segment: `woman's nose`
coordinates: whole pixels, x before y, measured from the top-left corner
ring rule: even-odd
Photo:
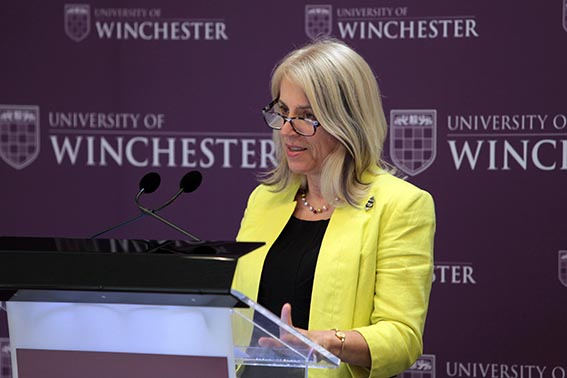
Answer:
[[[288,135],[292,135],[297,134],[293,128],[290,120],[284,120],[284,124],[282,126],[280,130],[281,134]]]

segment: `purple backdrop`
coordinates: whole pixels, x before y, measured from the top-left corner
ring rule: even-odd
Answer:
[[[567,220],[567,109],[565,103],[567,55],[567,0],[551,0],[543,2],[483,1],[472,2],[403,0],[379,2],[337,0],[323,5],[290,0],[273,11],[259,0],[242,3],[227,0],[197,3],[164,1],[92,1],[88,3],[25,1],[4,5],[0,14],[0,119],[1,235],[86,237],[137,214],[133,201],[141,175],[154,170],[162,175],[162,188],[143,199],[151,207],[175,193],[180,177],[189,170],[200,169],[205,179],[197,192],[182,197],[162,214],[205,239],[234,239],[249,190],[255,186],[255,175],[270,164],[272,153],[269,130],[264,126],[258,110],[270,100],[268,79],[275,63],[289,50],[306,42],[317,33],[330,34],[348,42],[370,62],[378,77],[391,130],[385,153],[415,184],[431,192],[436,201],[438,225],[435,249],[436,272],[425,336],[425,355],[405,374],[423,377],[567,378]],[[180,238],[175,232],[148,218],[108,235],[129,238]],[[0,339],[7,337],[4,313],[0,314]]]

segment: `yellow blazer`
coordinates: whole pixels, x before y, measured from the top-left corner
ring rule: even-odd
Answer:
[[[386,173],[365,176],[365,181],[373,181],[367,197],[358,208],[348,206],[336,208],[332,214],[320,250],[315,272],[310,311],[309,329],[320,330],[337,328],[343,330],[356,330],[362,334],[369,346],[372,362],[370,370],[342,363],[339,369],[321,370],[311,368],[310,377],[392,377],[409,367],[423,353],[422,337],[432,280],[435,219],[433,200],[429,194],[407,182]],[[290,218],[296,205],[297,184],[277,193],[271,192],[269,187],[260,184],[250,196],[237,238],[240,241],[265,241],[266,245],[240,258],[233,284],[235,288],[256,301],[264,260],[268,251]],[[367,201],[374,197],[373,206],[367,209]]]

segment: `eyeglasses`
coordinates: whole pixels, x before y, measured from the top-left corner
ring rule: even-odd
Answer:
[[[305,136],[312,136],[316,133],[316,129],[321,125],[318,121],[303,117],[287,117],[278,112],[279,107],[277,105],[279,98],[277,98],[262,109],[262,114],[267,125],[274,130],[281,130],[285,123],[289,122],[292,128],[297,134]]]

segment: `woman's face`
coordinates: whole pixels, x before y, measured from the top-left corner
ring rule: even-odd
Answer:
[[[321,127],[317,128],[315,135],[311,136],[303,136],[296,133],[287,121],[280,131],[283,146],[289,169],[296,174],[306,175],[309,180],[315,179],[318,180],[320,176],[323,162],[328,155],[338,147],[339,142]],[[284,78],[280,85],[280,91],[279,104],[282,114],[288,117],[303,117],[316,120],[309,102],[302,88],[290,81]]]

